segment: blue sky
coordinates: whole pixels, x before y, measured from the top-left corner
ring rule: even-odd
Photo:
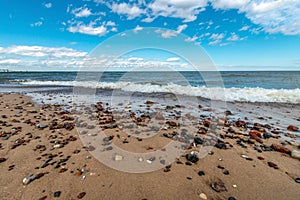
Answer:
[[[176,48],[186,48],[179,45],[190,45],[201,46],[208,54],[219,70],[300,70],[300,0],[150,0],[109,1],[97,0],[41,0],[12,0],[8,1],[0,1],[0,68],[7,68],[13,70],[77,70],[87,58],[90,52],[100,44],[113,36],[120,35],[125,31],[131,30],[137,32],[151,27],[155,28],[162,39],[171,41],[180,34],[184,35],[185,41],[177,45]],[[134,60],[137,64],[141,63],[162,64],[183,65],[185,61],[178,55],[173,55],[165,53],[156,53],[152,51],[136,52],[126,55],[121,64]],[[156,42],[154,34],[149,40]],[[197,54],[197,52],[190,52],[190,54]]]

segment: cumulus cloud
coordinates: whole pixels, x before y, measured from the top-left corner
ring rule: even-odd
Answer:
[[[137,62],[145,60],[144,59],[140,57],[131,57],[127,59],[128,61],[133,62]]]
[[[162,34],[160,35],[164,38],[169,38],[177,36],[179,34],[188,27],[186,24],[185,24],[178,26],[178,27],[176,31],[172,30],[165,30],[159,29],[155,32],[160,33]]]
[[[35,27],[42,26],[43,22],[41,21],[36,22],[29,25],[32,27]]]
[[[145,13],[145,11],[137,6],[138,5],[131,5],[126,3],[122,3],[118,4],[117,3],[113,3],[111,6],[112,13],[113,12],[117,13],[121,15],[126,15],[128,20],[134,19],[135,18],[139,16],[144,13]]]
[[[165,61],[170,62],[179,62],[180,60],[180,58],[178,57],[173,57],[169,58]]]
[[[79,17],[77,18],[83,17],[87,17],[91,15],[92,15],[92,14],[91,10],[85,7],[79,7],[81,8],[76,8],[71,11],[71,13],[75,15],[75,17]]]
[[[17,70],[40,70],[45,69],[49,70],[53,69],[70,68],[78,68],[86,62],[83,60],[87,57],[87,52],[75,50],[75,49],[63,47],[56,47],[34,46],[11,46],[7,47],[0,47],[0,68],[7,68]]]
[[[189,37],[184,40],[187,42],[193,42],[197,40],[199,38],[196,36],[192,36],[194,37]]]
[[[139,31],[143,30],[143,27],[142,27],[138,25],[134,28],[133,32],[136,33]]]
[[[80,33],[90,35],[103,36],[107,34],[108,32],[107,27],[104,25],[103,24],[99,26],[95,26],[94,23],[91,22],[90,24],[86,25],[80,22],[75,25],[73,25],[67,28],[68,31],[74,33]]]
[[[168,17],[179,18],[183,19],[183,22],[189,22],[193,21],[197,19],[197,15],[202,11],[204,11],[208,1],[206,0],[156,0],[148,5],[148,9],[150,9],[153,16],[157,17],[158,16]]]
[[[226,39],[229,41],[239,41],[244,40],[247,38],[245,37],[241,37],[239,36],[235,33],[231,33],[231,36]]]
[[[34,46],[10,46],[8,47],[1,47],[0,50],[0,56],[1,54],[8,55],[17,55],[21,56],[38,57],[52,57],[57,58],[68,57],[75,58],[73,57],[81,58],[86,56],[87,54],[86,52],[74,50],[74,49],[63,47],[54,47]]]
[[[45,8],[51,8],[52,7],[52,3],[48,2],[50,3],[46,3],[44,4]]]
[[[300,34],[300,0],[267,0],[263,1],[259,0],[237,0],[233,1],[229,0],[211,0],[213,7],[217,9],[237,9],[241,13],[245,13],[246,17],[250,19],[254,23],[263,27],[263,30],[270,33],[282,33],[288,35],[295,35]]]
[[[215,33],[213,34],[208,38],[212,40],[213,41],[209,42],[209,45],[216,45],[222,42],[222,39],[226,36],[224,35],[226,34],[222,33],[217,34],[219,33]]]

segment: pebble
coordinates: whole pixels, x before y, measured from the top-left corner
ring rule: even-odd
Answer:
[[[43,200],[47,199],[47,195],[45,196],[44,196],[40,198],[39,199],[39,200]]]
[[[227,190],[224,183],[222,181],[218,181],[211,184],[212,189],[216,191],[216,192],[220,192],[227,191]]]
[[[186,154],[186,159],[191,162],[193,163],[197,163],[199,160],[198,156],[196,154],[188,153],[190,154]]]
[[[82,192],[78,194],[77,197],[78,199],[82,199],[86,194],[86,192]]]
[[[199,171],[198,174],[200,176],[204,176],[205,174],[205,172],[203,171]]]
[[[278,165],[272,162],[267,162],[270,168],[271,167],[275,169],[279,169],[279,167],[277,166]]]
[[[300,183],[300,178],[295,178],[295,182],[298,183]]]
[[[229,197],[228,200],[236,200],[236,198],[234,197]]]
[[[4,162],[8,159],[5,158],[0,158],[0,163]]]
[[[228,175],[229,175],[229,171],[228,170],[224,170],[223,173],[223,174]]]
[[[207,200],[207,195],[203,193],[202,193],[199,195],[200,199],[205,200]]]
[[[300,159],[300,151],[298,150],[293,150],[291,153],[291,155],[293,158]]]
[[[58,198],[59,196],[60,198],[61,192],[62,191],[58,191],[54,192],[54,197]]]
[[[115,161],[119,161],[123,160],[123,156],[119,155],[115,155],[114,161],[115,159]]]
[[[296,126],[290,125],[287,127],[287,130],[291,131],[295,131],[294,132],[299,130],[300,129]]]
[[[26,185],[33,181],[36,177],[36,176],[32,174],[28,176],[23,179],[23,184]]]

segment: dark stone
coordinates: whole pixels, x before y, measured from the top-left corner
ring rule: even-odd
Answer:
[[[229,175],[229,171],[228,170],[224,170],[223,173],[223,174],[228,175]]]
[[[86,194],[86,192],[82,192],[78,194],[77,197],[78,199],[82,199]]]
[[[187,161],[186,163],[185,161],[185,165],[191,166],[192,164],[192,163]]]
[[[61,191],[58,191],[54,192],[54,197],[58,197],[56,198],[60,197],[61,193]]]
[[[298,183],[300,183],[300,178],[295,178],[295,182]]]
[[[199,137],[195,137],[194,140],[195,143],[198,144],[203,144],[204,143],[203,139]]]
[[[4,162],[8,159],[5,158],[0,158],[0,163]]]
[[[40,198],[39,199],[39,200],[43,200],[47,199],[47,195],[45,196],[44,196]]]
[[[197,163],[199,160],[198,156],[194,154],[186,154],[186,159],[191,162],[193,163]]]
[[[220,169],[224,169],[224,167],[220,165],[216,166]]]
[[[198,174],[200,176],[204,176],[205,175],[204,171],[199,171]]]
[[[215,144],[215,148],[216,147],[220,149],[226,149],[226,144],[224,143],[219,143]]]
[[[212,189],[216,191],[217,192],[223,192],[227,191],[227,188],[226,188],[224,183],[222,181],[218,181],[211,184]]]
[[[271,167],[275,169],[279,169],[279,167],[277,166],[278,165],[272,162],[268,162],[269,167]]]
[[[236,198],[234,197],[229,197],[228,200],[236,200]]]

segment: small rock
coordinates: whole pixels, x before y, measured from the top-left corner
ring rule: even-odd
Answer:
[[[274,144],[272,144],[271,147],[273,149],[276,151],[283,153],[285,153],[289,155],[291,155],[291,150],[287,148],[280,145]]]
[[[203,171],[199,171],[198,174],[200,176],[204,176],[205,174],[205,172]]]
[[[227,190],[224,183],[222,181],[218,181],[211,184],[212,189],[216,191],[216,192],[220,192],[227,191]]]
[[[229,171],[228,170],[224,170],[223,173],[223,174],[228,175],[229,175]]]
[[[0,158],[0,163],[4,162],[8,159],[5,158]]]
[[[272,162],[268,162],[269,167],[271,167],[275,169],[279,169],[279,167],[277,166],[278,165]]]
[[[86,192],[82,192],[78,194],[77,197],[78,199],[82,199],[86,194]]]
[[[200,199],[205,200],[207,200],[207,195],[203,193],[202,193],[199,195]]]
[[[300,151],[298,150],[293,150],[291,153],[291,155],[293,158],[300,159]]]
[[[119,155],[116,154],[114,159],[115,161],[119,161],[123,160],[123,156]]]
[[[60,198],[61,192],[62,191],[58,191],[54,192],[54,197],[58,198],[59,196]]]
[[[298,183],[300,183],[300,178],[295,178],[295,182]]]
[[[292,131],[294,132],[299,130],[300,129],[296,126],[290,125],[287,127],[287,130]]]
[[[236,198],[234,197],[229,197],[228,200],[236,200]]]
[[[190,154],[186,154],[186,159],[191,162],[193,163],[197,163],[199,160],[198,156],[196,154],[188,153]]]
[[[256,157],[260,160],[264,160],[265,158],[260,156]]]
[[[26,185],[33,181],[36,177],[36,176],[32,174],[28,176],[23,179],[23,184]]]
[[[45,196],[44,196],[38,199],[39,200],[43,200],[47,199],[47,195]]]

